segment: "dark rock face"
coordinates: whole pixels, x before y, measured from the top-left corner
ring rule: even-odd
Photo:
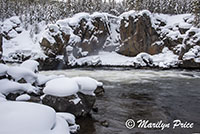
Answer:
[[[139,15],[134,18],[131,16],[128,17],[128,19],[125,19],[125,18],[121,20],[120,31],[121,41],[122,45],[119,50],[118,53],[128,56],[135,56],[140,53],[143,52],[145,52],[151,54],[155,54],[160,53],[163,47],[162,45],[158,45],[157,46],[156,41],[160,41],[159,36],[156,31],[152,26],[150,17],[146,14],[142,14],[144,15]],[[127,24],[128,22],[128,26]]]
[[[40,59],[36,60],[38,61],[40,65],[39,66],[39,70],[53,70],[67,68],[65,62],[64,61],[60,59],[52,58],[49,57],[45,59]]]
[[[49,106],[53,108],[58,112],[68,112],[73,114],[78,117],[79,116],[84,116],[88,114],[91,110],[92,109],[95,102],[96,98],[95,96],[85,95],[81,93],[78,93],[78,96],[81,100],[76,104],[75,105],[73,101],[70,101],[77,98],[77,97],[73,95],[72,96],[64,97],[57,97],[49,95],[47,95],[42,99],[42,103]]]
[[[60,29],[59,28],[57,25],[54,25],[54,27],[52,26],[53,27],[48,27],[47,32],[48,35],[52,38],[53,38],[54,42],[50,42],[49,39],[48,40],[45,36],[42,40],[40,44],[43,49],[45,54],[50,57],[56,57],[58,55],[62,55],[64,54],[66,45],[67,45],[70,38],[70,34],[66,33]]]
[[[3,51],[2,47],[3,43],[3,38],[1,32],[0,35],[0,62],[1,64],[1,60]]]
[[[182,68],[191,69],[200,69],[200,63],[195,62],[194,59],[191,59],[187,60],[183,60],[181,65],[180,63],[180,67]]]
[[[103,48],[103,46],[109,34],[108,27],[108,26],[104,20],[100,17],[94,17],[96,18],[92,18],[91,24],[92,22],[92,28],[91,25],[87,19],[83,18],[80,21],[78,27],[75,27],[74,30],[74,34],[80,37],[81,41],[76,43],[76,47],[78,47],[82,49],[82,51],[87,51],[88,53],[88,55],[95,54],[97,54],[99,50],[102,50]]]

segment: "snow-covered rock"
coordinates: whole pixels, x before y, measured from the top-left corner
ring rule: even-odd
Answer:
[[[23,94],[19,96],[16,98],[16,101],[26,101],[30,100],[31,96],[27,94]]]
[[[47,82],[45,87],[43,91],[45,94],[55,96],[63,97],[72,95],[77,93],[79,90],[78,84],[73,80],[69,78],[63,77],[65,78],[59,78],[51,80]]]
[[[94,92],[97,88],[97,86],[103,86],[103,83],[99,82],[96,80],[89,77],[75,77],[71,79],[75,81],[78,83],[79,87],[79,92],[80,92],[87,95],[95,95]]]
[[[7,65],[3,64],[0,63],[0,76],[3,76],[7,74],[7,71],[9,67]]]
[[[34,103],[20,102],[1,102],[0,105],[1,110],[0,111],[0,133],[5,134],[15,134],[13,133],[23,134],[70,134],[70,131],[69,126],[65,119],[61,117],[56,115],[55,111],[51,108],[47,106],[39,104]]]
[[[31,83],[32,84],[36,81],[37,77],[37,76],[33,71],[29,69],[16,66],[14,67],[10,67],[7,71],[8,75],[9,75],[16,81],[18,81],[22,79],[23,78],[27,83]]]
[[[38,70],[39,63],[37,61],[33,60],[28,60],[24,61],[21,65],[20,63],[20,67],[26,68],[29,69],[34,72],[37,72]]]
[[[7,95],[8,94],[14,92],[26,92],[30,93],[34,92],[35,93],[38,89],[30,84],[28,83],[22,84],[8,80],[9,79],[1,79],[0,82],[1,87],[0,89],[0,93]]]

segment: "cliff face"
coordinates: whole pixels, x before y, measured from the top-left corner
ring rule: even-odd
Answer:
[[[121,21],[120,29],[120,33],[121,41],[122,44],[118,52],[119,53],[123,55],[130,56],[137,56],[139,53],[144,52],[145,52],[152,55],[160,53],[162,51],[163,45],[157,44],[161,41],[159,35],[156,31],[156,30],[152,25],[151,19],[149,14],[151,13],[147,12],[143,12],[145,13],[133,14],[135,15],[130,14],[130,15],[126,17],[122,16],[123,18]]]
[[[84,65],[84,63],[78,63],[77,60],[86,57],[97,55],[102,51],[113,52],[130,57],[136,57],[141,53],[145,53],[150,56],[157,57],[157,55],[165,53],[168,49],[174,56],[172,57],[178,57],[176,60],[176,67],[191,68],[199,68],[200,64],[200,29],[193,27],[192,24],[193,19],[192,15],[178,15],[174,16],[153,14],[148,11],[134,12],[136,11],[129,11],[118,16],[114,16],[106,13],[95,13],[91,15],[86,13],[80,13],[75,15],[71,18],[57,21],[56,23],[45,26],[36,37],[36,43],[28,43],[30,44],[37,45],[41,48],[40,52],[46,55],[41,58],[40,56],[34,56],[40,54],[34,53],[30,50],[19,51],[14,51],[8,55],[9,58],[21,61],[24,59],[31,58],[38,59],[43,67],[43,68],[47,67],[48,69],[61,68],[65,68],[69,66]],[[20,47],[20,42],[15,40],[20,36],[25,35],[25,30],[22,29],[20,20],[15,18],[16,19],[11,19],[9,23],[12,23],[12,27],[6,28],[3,29],[3,35],[5,40],[3,45],[5,50],[13,43]],[[102,60],[94,57],[94,62],[82,60],[88,65],[97,65],[101,64]],[[170,64],[164,55],[163,57],[166,65]],[[3,23],[3,28],[7,23]],[[30,51],[30,55],[26,53]],[[159,57],[155,60],[158,61]]]

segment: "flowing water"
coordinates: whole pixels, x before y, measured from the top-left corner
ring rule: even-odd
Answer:
[[[53,71],[46,71],[41,73],[45,74],[49,74],[64,75],[68,77],[81,76],[89,76],[94,78],[104,83],[105,94],[101,97],[97,97],[96,104],[94,105],[98,107],[98,113],[92,112],[92,115],[85,118],[78,119],[78,122],[81,127],[79,134],[158,134],[156,133],[165,134],[185,134],[200,133],[200,72],[196,71],[183,71],[173,70],[169,71],[147,70],[124,70],[120,69],[110,70],[100,69],[96,70],[90,69],[69,69],[71,70]],[[139,123],[137,123],[138,120],[142,120],[149,121],[149,123],[156,123],[161,121],[165,124],[170,123],[170,127],[163,130],[160,128],[138,128]],[[194,123],[193,128],[189,129],[177,127],[173,129],[173,120],[179,120],[183,123]],[[136,122],[135,128],[131,129],[126,128],[125,125],[126,120],[130,118]],[[101,122],[108,123],[108,127],[103,126]]]

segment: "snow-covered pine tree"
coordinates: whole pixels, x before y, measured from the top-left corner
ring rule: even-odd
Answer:
[[[200,1],[198,0],[194,0],[193,2],[192,11],[195,17],[194,20],[194,25],[198,27],[200,27]]]

